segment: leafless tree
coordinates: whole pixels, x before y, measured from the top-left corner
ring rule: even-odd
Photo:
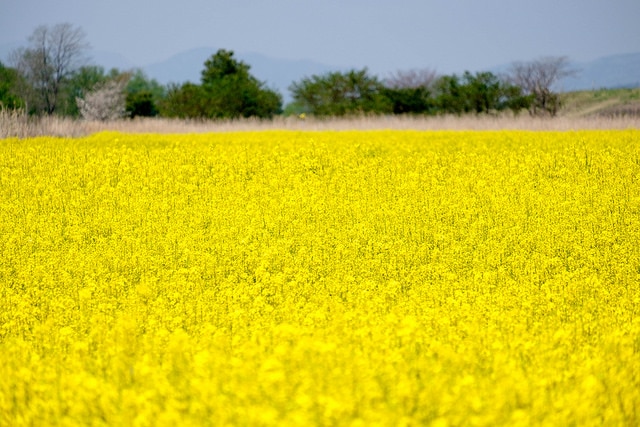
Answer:
[[[426,88],[430,87],[437,78],[437,74],[435,70],[426,68],[422,69],[400,70],[393,73],[387,78],[384,81],[385,86],[395,89],[401,89],[425,87]]]
[[[99,85],[90,92],[85,95],[84,99],[80,98],[75,98],[81,115],[85,120],[98,121],[107,121],[119,119],[125,116],[125,88],[127,80],[126,78],[108,80],[105,84]]]
[[[9,60],[22,76],[27,84],[20,88],[24,99],[29,103],[29,107],[50,115],[54,113],[59,104],[65,83],[73,72],[85,62],[84,54],[89,46],[85,39],[85,32],[79,27],[75,27],[68,23],[64,23],[49,27],[44,25],[37,27],[29,38],[29,48],[20,48],[12,52]]]
[[[531,106],[531,113],[535,115],[541,113],[549,114],[555,116],[560,105],[558,94],[553,91],[553,86],[563,78],[569,76],[574,75],[576,71],[570,68],[568,58],[564,56],[558,57],[545,57],[529,62],[516,62],[511,65],[510,73],[510,79],[513,84],[522,88],[525,93],[531,95],[533,99]]]

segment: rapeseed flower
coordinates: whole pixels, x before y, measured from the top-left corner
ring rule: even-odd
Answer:
[[[640,391],[640,131],[555,132],[432,132],[398,131],[311,132],[276,131],[195,135],[130,135],[106,132],[78,139],[44,138],[0,140],[0,425],[533,425],[638,425]]]

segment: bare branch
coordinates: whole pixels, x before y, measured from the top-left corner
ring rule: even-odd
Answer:
[[[512,83],[522,88],[525,93],[531,95],[534,101],[532,104],[531,114],[537,114],[540,112],[547,113],[554,116],[559,108],[559,96],[553,92],[553,86],[563,78],[573,75],[577,72],[569,68],[569,63],[568,58],[564,56],[558,57],[545,57],[529,62],[516,62],[512,64],[510,71],[510,79]]]
[[[14,66],[34,90],[25,92],[25,98],[38,110],[51,114],[55,112],[62,92],[67,79],[85,61],[84,52],[89,46],[85,39],[85,33],[80,27],[74,28],[71,24],[65,23],[51,27],[43,26],[37,27],[29,38],[29,47],[16,50],[11,54],[11,60]]]
[[[437,74],[435,70],[425,68],[423,69],[401,70],[397,71],[384,80],[384,86],[395,89],[416,88],[423,87],[428,88],[434,83],[437,77]]]

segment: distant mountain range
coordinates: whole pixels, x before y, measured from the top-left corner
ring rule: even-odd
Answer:
[[[575,76],[566,78],[558,84],[558,90],[565,91],[587,90],[605,88],[640,87],[640,52],[635,53],[609,56],[586,62],[572,62],[570,66],[576,72]],[[333,66],[309,60],[294,60],[278,59],[255,53],[236,53],[237,57],[250,65],[252,74],[265,83],[269,87],[278,91],[283,95],[286,101],[291,100],[288,88],[292,82],[297,81],[306,76],[325,73],[331,71],[344,71],[344,67]],[[177,54],[164,61],[142,67],[146,74],[164,84],[171,82],[178,83],[190,81],[195,83],[199,82],[204,62],[218,50],[213,48],[199,48]],[[505,70],[509,67],[500,67]]]
[[[331,71],[340,70],[341,68],[320,63],[309,60],[297,60],[277,59],[257,53],[246,53],[236,52],[235,57],[251,66],[250,72],[259,80],[264,82],[266,86],[279,92],[288,100],[290,98],[288,88],[292,82],[297,81],[306,76],[325,73]],[[177,54],[164,61],[142,67],[143,71],[149,76],[164,84],[171,83],[182,83],[188,81],[199,84],[201,73],[204,67],[204,62],[218,51],[214,48],[197,48]]]
[[[575,62],[571,65],[576,71],[576,76],[565,78],[559,85],[561,91],[567,91],[585,90],[640,87],[640,52],[616,55],[603,57],[589,62]]]
[[[587,90],[605,88],[640,87],[640,52],[608,56],[587,62],[572,62],[571,67],[577,71],[577,75],[565,79],[558,84],[558,90],[565,91]],[[161,62],[141,66],[116,53],[100,51],[90,52],[91,63],[101,65],[106,69],[117,68],[122,70],[140,68],[150,77],[162,84],[191,82],[198,83],[205,61],[218,50],[213,47],[202,47],[181,52]],[[297,81],[306,76],[334,71],[345,71],[344,67],[334,66],[304,59],[298,60],[279,59],[256,53],[236,52],[236,57],[250,65],[252,74],[261,81],[265,82],[266,86],[279,92],[283,95],[285,103],[292,99],[288,89],[292,82]],[[15,44],[0,45],[0,61],[6,64],[9,52],[19,46]],[[497,73],[507,71],[508,65],[494,67],[491,71]]]

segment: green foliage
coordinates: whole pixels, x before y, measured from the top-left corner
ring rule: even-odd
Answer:
[[[169,85],[166,96],[159,105],[161,115],[166,117],[177,118],[202,118],[206,117],[205,104],[205,97],[203,87],[192,83],[188,82],[181,85]]]
[[[126,110],[131,118],[138,117],[152,117],[158,115],[159,111],[158,105],[165,96],[165,88],[154,79],[150,79],[140,70],[135,70],[130,76],[125,88],[126,94]]]
[[[282,102],[281,96],[275,91],[265,88],[263,83],[250,74],[250,66],[241,61],[236,60],[232,51],[220,50],[205,62],[201,77],[201,86],[190,83],[171,87],[161,107],[161,113],[166,116],[187,118],[192,117],[202,118],[231,119],[243,117],[253,117],[269,118],[281,112]]]
[[[487,113],[502,109],[501,101],[502,89],[501,84],[497,76],[489,72],[479,72],[474,75],[467,71],[463,74],[464,93],[466,100],[466,110],[478,113]]]
[[[397,79],[386,87],[379,82],[376,77],[369,76],[366,69],[359,71],[351,71],[347,73],[334,72],[319,76],[315,75],[293,84],[290,88],[294,98],[295,111],[308,113],[320,116],[340,116],[357,113],[430,114],[453,114],[460,115],[466,113],[486,114],[508,109],[518,112],[522,109],[528,108],[530,100],[519,87],[508,84],[490,72],[480,72],[473,74],[467,71],[460,77],[454,74],[439,76],[432,84],[431,80],[415,84],[411,79]]]
[[[204,63],[205,67],[201,73],[201,82],[203,86],[214,85],[226,80],[250,81],[257,82],[249,73],[250,67],[246,64],[233,58],[234,52],[221,49]]]
[[[17,86],[20,79],[20,76],[15,69],[6,67],[0,61],[0,109],[6,108],[11,110],[24,108],[24,102],[17,94]]]
[[[233,58],[234,52],[221,49],[206,62],[202,74],[201,81],[205,96],[206,116],[210,118],[233,118],[257,116],[265,118],[281,112],[281,96],[274,91],[265,88],[263,83],[250,74],[250,66]]]
[[[391,102],[393,114],[428,114],[433,112],[435,108],[435,102],[431,97],[431,93],[429,89],[421,86],[422,87],[388,88],[384,88],[382,94]]]
[[[502,88],[502,104],[504,108],[509,109],[517,116],[521,111],[530,109],[533,102],[533,96],[524,94],[522,88],[516,85],[505,83]]]
[[[306,116],[306,111],[305,106],[297,102],[290,102],[284,107],[283,114],[285,116],[299,116],[303,114]]]
[[[437,80],[434,86],[436,110],[440,113],[459,115],[465,113],[487,114],[504,110],[511,109],[516,115],[520,111],[529,107],[530,97],[524,95],[521,88],[501,80],[491,72],[480,72],[473,74],[466,71],[461,78],[454,74],[442,76]]]
[[[153,117],[158,115],[158,110],[155,103],[153,94],[149,91],[144,90],[134,93],[128,93],[126,97],[126,111],[131,118],[140,117]]]
[[[438,112],[450,114],[455,114],[459,115],[469,111],[468,103],[465,97],[465,90],[458,76],[454,74],[455,75],[446,75],[441,77],[436,81],[434,86],[435,98],[435,102]]]
[[[321,76],[317,75],[293,83],[290,87],[295,102],[304,107],[306,113],[310,113],[319,116],[341,116],[365,113],[392,113],[392,102],[383,94],[384,88],[381,82],[374,76],[370,76],[366,68],[361,70],[352,70],[345,73],[337,72],[331,72]]]
[[[161,99],[165,96],[166,90],[164,86],[157,82],[157,80],[148,78],[142,70],[136,68],[130,75],[125,89],[128,94],[136,94],[140,92],[148,92],[152,94],[153,99],[157,101]]]

